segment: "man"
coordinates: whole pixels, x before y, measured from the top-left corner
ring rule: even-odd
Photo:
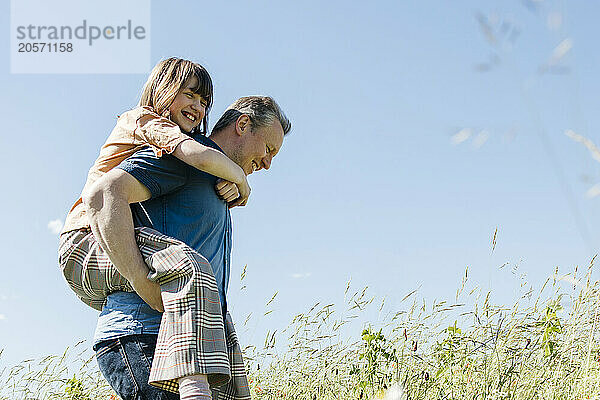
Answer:
[[[161,320],[161,313],[152,309],[134,292],[118,292],[110,294],[99,318],[94,341],[97,358],[100,369],[115,391],[124,399],[179,399],[177,383],[202,391],[207,382],[213,383],[213,399],[250,399],[241,352],[226,305],[226,292],[230,273],[231,223],[228,207],[216,194],[215,187],[226,191],[226,183],[217,183],[216,178],[193,168],[168,155],[158,158],[149,150],[142,150],[99,179],[83,199],[89,209],[92,230],[114,265],[132,265],[140,271],[148,271],[146,264],[167,264],[173,260],[192,261],[201,282],[190,302],[201,302],[200,309],[180,310],[186,324],[198,324],[202,339],[190,349],[179,340],[187,337],[187,325],[172,321]],[[210,137],[195,137],[197,141],[221,151],[239,165],[247,175],[261,169],[269,169],[273,158],[279,151],[291,125],[275,101],[268,97],[251,96],[239,99],[231,105],[217,123]],[[183,243],[175,243],[160,235],[149,235],[149,240],[164,241],[165,251],[142,255],[143,245],[134,239],[134,226],[138,229],[152,228]],[[156,281],[148,280],[147,285],[157,298],[152,305],[155,309],[161,309],[160,291]],[[214,388],[223,378],[231,378],[226,385]],[[208,271],[204,269],[201,254],[210,264]],[[172,333],[164,333],[166,324],[174,326]],[[175,361],[164,358],[167,353],[176,355]],[[163,300],[172,293],[163,288]],[[216,282],[217,295],[213,296],[213,287]],[[193,364],[189,371],[181,365]],[[221,304],[215,313],[213,304]],[[157,335],[162,322],[161,337]],[[165,309],[171,304],[165,301]],[[190,354],[201,354],[196,358]],[[155,386],[148,384],[149,378]]]

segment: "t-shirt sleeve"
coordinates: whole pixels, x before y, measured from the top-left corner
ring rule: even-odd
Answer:
[[[161,196],[181,188],[187,182],[187,170],[186,165],[174,157],[169,155],[161,157],[157,157],[151,149],[147,148],[137,152],[122,162],[116,167],[128,173],[149,189],[152,197]]]
[[[170,120],[157,114],[146,107],[140,108],[140,114],[136,121],[136,126],[133,133],[136,144],[143,143],[147,143],[154,147],[155,154],[159,157],[164,153],[171,154],[180,143],[191,138],[187,134],[183,133],[177,124]]]

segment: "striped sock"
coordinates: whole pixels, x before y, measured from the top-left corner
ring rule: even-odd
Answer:
[[[178,379],[179,385],[180,400],[212,400],[211,391],[207,379],[207,375],[191,375],[193,376],[188,376]]]

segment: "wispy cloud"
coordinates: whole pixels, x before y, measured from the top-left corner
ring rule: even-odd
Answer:
[[[463,128],[451,136],[450,140],[453,145],[458,145],[472,139],[471,142],[472,146],[476,151],[480,148],[486,143],[490,136],[490,132],[486,129],[482,129],[476,132],[476,128]]]
[[[485,130],[483,130],[479,132],[479,133],[473,140],[473,148],[478,149],[488,140],[489,136],[489,132]]]
[[[295,273],[291,275],[292,278],[297,279],[302,279],[307,278],[311,276],[311,273],[309,272],[305,273]]]
[[[0,314],[0,320],[6,320],[6,318],[5,314]]]
[[[62,220],[58,219],[56,219],[48,222],[47,227],[52,234],[56,235],[60,234],[64,224]]]
[[[452,136],[451,139],[452,144],[456,145],[461,143],[469,139],[472,134],[472,130],[469,128],[463,128]]]

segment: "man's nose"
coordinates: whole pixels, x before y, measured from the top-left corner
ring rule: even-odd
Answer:
[[[268,170],[270,168],[272,160],[272,156],[268,154],[262,159],[263,168]]]

